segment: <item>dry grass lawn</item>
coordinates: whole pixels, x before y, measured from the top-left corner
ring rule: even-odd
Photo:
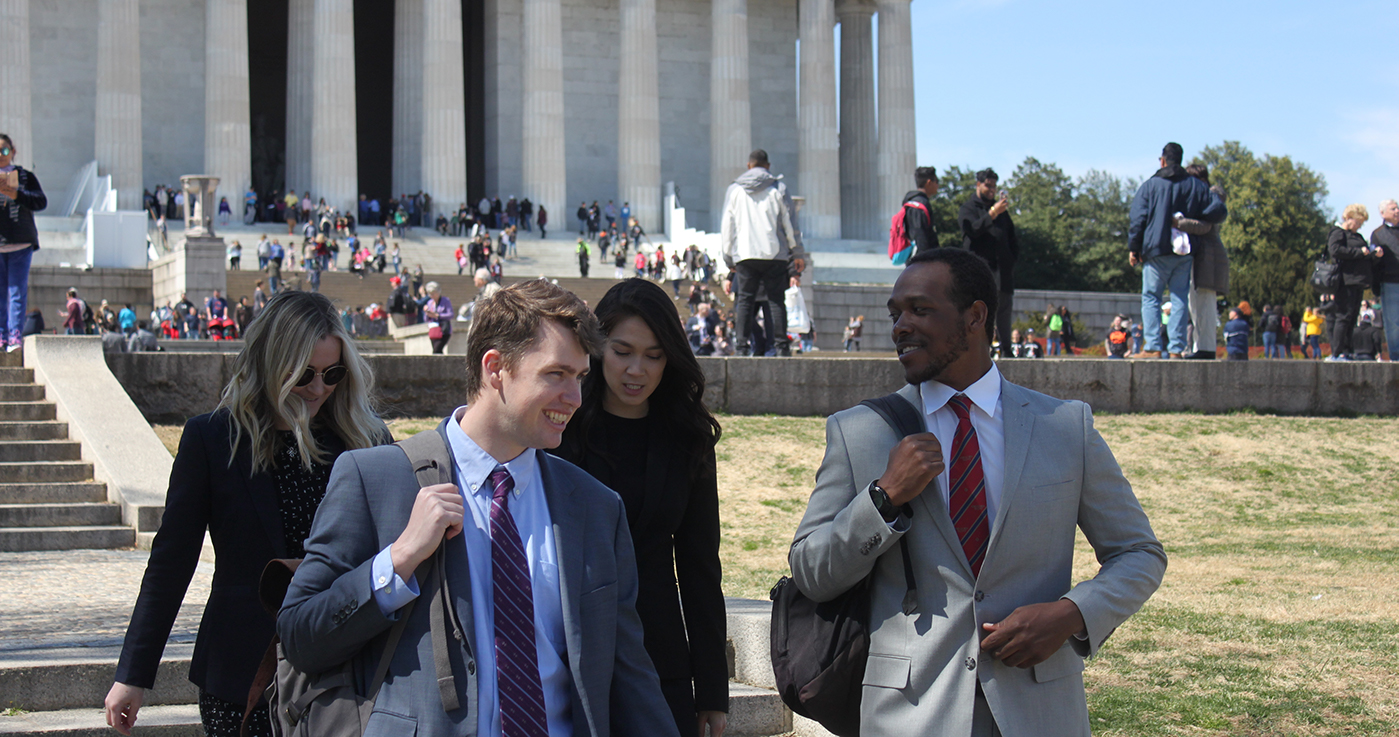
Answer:
[[[1100,416],[1096,423],[1115,453],[1171,557],[1164,585],[1142,611],[1116,632],[1086,671],[1095,734],[1103,736],[1244,735],[1399,735],[1399,467],[1399,419],[1290,418],[1241,414],[1214,416],[1176,415]],[[823,455],[825,423],[819,418],[726,416],[718,455],[725,593],[766,600],[769,587],[787,570],[786,553]],[[1097,571],[1091,550],[1080,536],[1075,579],[1089,578]],[[397,437],[430,428],[436,420],[400,420],[390,424]],[[172,451],[180,430],[156,428]]]

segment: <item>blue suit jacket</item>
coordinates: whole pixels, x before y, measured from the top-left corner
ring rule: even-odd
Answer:
[[[575,736],[676,735],[674,722],[662,696],[655,670],[643,647],[642,627],[636,613],[637,573],[623,504],[616,494],[573,465],[542,452],[537,454],[558,552],[568,666],[572,677],[572,715]],[[362,688],[370,681],[393,620],[381,613],[372,595],[371,569],[373,557],[396,539],[406,527],[419,486],[405,453],[397,447],[387,446],[345,453],[336,464],[306,545],[307,557],[297,570],[276,623],[286,657],[303,672],[325,671],[353,658]],[[456,611],[467,640],[450,654],[461,708],[447,713],[442,706],[435,672],[430,631],[430,601],[436,585],[429,560],[416,571],[423,601],[412,611],[377,701],[365,735],[450,735],[476,735],[478,686],[474,658],[492,643],[475,643],[467,551],[460,541],[448,541],[446,565]]]

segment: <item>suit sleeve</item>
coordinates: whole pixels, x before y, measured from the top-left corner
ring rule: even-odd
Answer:
[[[139,594],[126,635],[115,678],[117,682],[144,688],[153,686],[161,656],[199,560],[212,506],[209,491],[211,463],[210,453],[205,436],[206,420],[197,417],[186,424],[172,468],[161,525],[154,540]],[[226,460],[227,452],[218,456]]]
[[[660,684],[651,660],[644,647],[643,627],[635,607],[639,585],[631,534],[626,522],[626,514],[622,499],[613,495],[616,504],[613,547],[616,552],[617,588],[617,629],[614,642],[615,657],[610,695],[609,710],[612,734],[621,735],[662,735],[666,737],[677,737],[673,718],[661,695]]]
[[[674,540],[676,575],[682,603],[694,682],[696,711],[728,711],[728,675],[726,653],[726,613],[721,584],[722,572],[719,555],[719,508],[714,453],[710,451],[701,465],[690,493],[688,506]]]
[[[907,528],[906,520],[901,519],[902,527],[896,530],[883,520],[868,493],[869,486],[876,479],[855,479],[839,415],[827,419],[826,454],[816,476],[816,485],[803,518],[797,529],[789,558],[793,578],[801,592],[814,601],[828,601],[841,595],[870,574],[882,553],[891,548]]]
[[[305,545],[306,555],[290,584],[276,623],[287,659],[304,672],[323,672],[354,657],[370,640],[390,627],[394,621],[381,612],[373,597],[372,560],[385,544],[376,533],[355,452],[341,454],[331,473],[326,494],[316,514]]]
[[[1166,555],[1137,499],[1108,446],[1094,426],[1091,410],[1083,404],[1083,487],[1080,498],[1078,517],[1079,526],[1094,551],[1101,568],[1094,578],[1080,583],[1063,596],[1078,606],[1086,625],[1088,639],[1085,643],[1071,638],[1076,648],[1083,646],[1085,656],[1093,656],[1114,630],[1139,609],[1159,586],[1167,565]]]

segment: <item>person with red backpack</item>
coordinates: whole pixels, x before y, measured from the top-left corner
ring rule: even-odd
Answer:
[[[934,167],[918,167],[915,171],[916,189],[906,194],[900,209],[891,219],[890,237],[888,254],[895,266],[905,264],[915,253],[939,247],[936,230],[931,217],[931,200],[939,191],[939,182]]]

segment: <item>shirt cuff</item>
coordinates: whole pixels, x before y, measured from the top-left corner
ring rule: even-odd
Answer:
[[[389,546],[385,548],[374,558],[371,570],[374,599],[383,615],[389,617],[402,607],[419,596],[420,593],[415,574],[405,581],[394,570]]]

